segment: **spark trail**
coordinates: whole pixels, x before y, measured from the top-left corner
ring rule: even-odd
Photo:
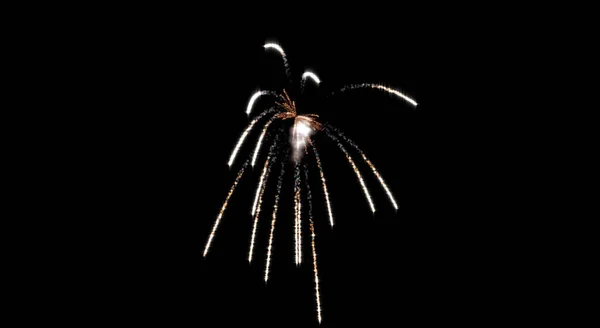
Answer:
[[[231,167],[240,148],[243,142],[252,128],[256,123],[258,121],[264,116],[269,113],[273,111],[273,109],[270,109],[263,112],[258,116],[250,122],[250,123],[244,132],[243,132],[230,157],[228,164]]]
[[[251,262],[253,254],[256,232],[258,224],[261,209],[262,201],[263,196],[266,189],[266,181],[270,172],[272,164],[276,161],[276,157],[274,151],[277,144],[279,138],[276,138],[270,148],[269,155],[266,160],[264,167],[263,172],[259,186],[257,190],[257,206],[255,202],[255,213],[253,213],[255,216],[251,239],[249,252],[248,261]]]
[[[375,208],[370,194],[363,179],[361,174],[352,158],[348,152],[339,140],[335,137],[331,131],[325,130],[327,135],[333,140],[337,143],[338,147],[342,150],[353,169],[362,187],[364,193],[368,201],[370,206],[373,213],[375,213]]]
[[[309,137],[309,142],[314,153],[319,170],[325,197],[328,212],[330,224],[333,229],[334,224],[334,221],[332,213],[330,201],[326,181],[323,170],[321,162],[320,157],[316,148],[313,143]]]
[[[317,75],[312,72],[306,70],[302,77],[302,80],[304,80],[309,77],[318,84],[322,83],[321,82]]]
[[[313,80],[318,86],[321,82],[317,75],[312,72],[308,71],[305,71],[302,76],[301,85],[301,92],[303,92],[305,87],[307,77]]]
[[[241,178],[248,163],[247,160],[242,166],[228,194],[213,226],[213,228],[206,244],[203,255],[205,258],[210,248],[210,246],[214,237],[221,219],[225,211],[230,198],[234,191],[238,183]]]
[[[311,234],[311,242],[312,250],[313,264],[314,276],[315,286],[315,290],[317,309],[318,320],[320,324],[322,320],[321,311],[320,297],[319,286],[319,282],[317,262],[317,257],[315,247],[315,236],[314,226],[312,218],[309,219]]]
[[[385,182],[380,174],[372,163],[367,157],[364,152],[360,149],[356,143],[352,140],[343,134],[340,130],[329,125],[327,125],[327,128],[335,131],[338,135],[359,152],[365,161],[369,166],[378,179],[380,183],[386,192],[389,199],[396,210],[398,209],[397,203],[392,193]]]
[[[320,324],[322,320],[321,313],[319,281],[317,263],[316,247],[315,238],[316,237],[313,220],[312,213],[312,197],[308,177],[308,169],[305,163],[305,182],[307,195],[308,207],[309,222],[311,235],[311,246],[312,250],[313,266],[315,286],[315,295],[317,310],[317,317]]]
[[[274,49],[280,53],[282,57],[284,64],[285,69],[288,79],[291,79],[291,75],[290,68],[288,62],[287,57],[284,51],[278,44],[274,43],[268,43],[263,46],[266,50],[270,49]]]
[[[285,157],[281,162],[281,169],[278,181],[273,210],[269,242],[267,251],[267,255],[265,271],[265,284],[268,280],[271,258],[273,239],[275,228],[276,219],[277,215],[281,189],[285,170],[285,162],[286,164]]]
[[[251,97],[247,106],[246,114],[249,115],[253,107],[255,102],[257,101],[259,97],[266,95],[276,96],[276,93],[269,91],[259,90],[261,91],[258,91]]]
[[[254,167],[256,159],[257,159],[262,142],[265,136],[269,126],[275,119],[275,117],[273,117],[266,123],[260,136],[256,146],[255,149],[251,165]]]
[[[298,162],[296,162],[294,176],[294,180],[295,212],[295,245],[296,261],[296,265],[301,264],[301,260],[302,256],[301,251],[301,183],[300,166]]]
[[[368,83],[365,83],[361,84],[354,84],[343,87],[340,91],[344,92],[344,91],[361,88],[367,88],[380,89],[393,94],[405,100],[414,106],[417,106],[417,102],[400,92],[396,90],[382,85]]]

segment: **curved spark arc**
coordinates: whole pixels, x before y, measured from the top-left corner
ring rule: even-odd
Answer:
[[[264,127],[262,132],[260,136],[256,146],[255,149],[251,165],[254,167],[256,159],[257,159],[262,142],[266,134],[267,130],[269,126],[276,118],[275,116],[268,121]]]
[[[274,49],[278,51],[281,55],[285,57],[285,53],[281,47],[281,46],[275,43],[266,43],[263,47],[266,49]]]
[[[225,200],[220,212],[216,219],[211,232],[207,241],[203,255],[205,257],[206,257],[213,239],[217,230],[218,226],[226,208],[230,198],[234,191],[241,178],[248,163],[247,160],[242,166]]]
[[[247,106],[246,114],[249,115],[251,111],[254,104],[259,97],[269,94],[269,92],[265,91],[257,91],[251,98]]]
[[[309,142],[314,153],[319,170],[325,197],[328,212],[331,226],[333,229],[334,223],[333,215],[332,213],[328,190],[327,187],[326,181],[318,152],[311,139],[309,137]]]
[[[366,83],[362,83],[364,84],[356,84],[350,85],[343,87],[340,91],[344,92],[342,91],[350,90],[360,88],[367,88],[380,89],[392,94],[393,94],[405,100],[411,104],[416,107],[418,105],[416,101],[400,92],[399,91],[382,85],[376,84]]]
[[[281,161],[281,169],[279,177],[277,186],[277,190],[274,203],[269,241],[267,252],[267,257],[265,269],[265,284],[268,280],[272,249],[275,226],[281,189],[283,181],[283,178],[285,170],[285,159],[288,156],[284,156],[284,160]]]
[[[310,78],[318,84],[322,83],[321,82],[317,75],[312,72],[309,71],[305,71],[302,76],[302,79],[303,81],[307,79],[305,78]]]
[[[373,213],[375,213],[375,208],[371,196],[359,170],[358,169],[354,161],[348,152],[338,139],[334,136],[332,132],[327,129],[325,134],[337,143],[339,148],[342,150],[353,169],[362,187],[364,193],[368,201],[370,206]]]
[[[269,113],[273,111],[273,109],[272,108],[262,112],[261,114],[251,121],[247,128],[244,131],[240,137],[230,157],[228,164],[231,167],[239,150],[245,139],[255,124],[264,116]]]
[[[270,49],[274,49],[280,53],[281,54],[288,79],[292,78],[291,77],[291,74],[289,66],[287,59],[287,57],[284,51],[281,47],[281,46],[275,43],[267,43],[263,46],[266,50]]]

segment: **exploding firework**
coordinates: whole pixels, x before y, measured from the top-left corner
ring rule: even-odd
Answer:
[[[311,189],[309,183],[309,172],[305,157],[308,153],[308,145],[312,150],[317,166],[325,200],[329,225],[334,227],[334,218],[322,162],[312,136],[321,132],[334,142],[344,155],[355,174],[372,212],[375,213],[375,206],[365,180],[351,154],[344,145],[350,145],[370,168],[384,190],[396,211],[399,207],[392,193],[379,172],[361,149],[349,138],[336,128],[328,124],[320,122],[317,114],[298,114],[296,103],[284,88],[281,92],[261,90],[256,92],[251,96],[246,109],[246,114],[250,116],[254,108],[269,102],[268,108],[252,119],[237,142],[227,164],[232,166],[245,140],[255,125],[266,118],[254,150],[241,167],[216,219],[205,246],[203,257],[207,256],[218,227],[233,193],[249,162],[253,168],[261,154],[260,150],[265,141],[271,138],[272,142],[267,154],[258,183],[251,212],[253,223],[248,257],[248,261],[252,262],[263,198],[265,194],[270,173],[276,162],[280,161],[280,169],[272,212],[265,268],[265,283],[269,279],[276,222],[279,211],[279,204],[286,163],[292,160],[294,183],[294,222],[295,262],[298,267],[302,264],[302,253],[303,201],[307,204],[305,211],[310,230],[310,242],[314,276],[317,319],[320,324],[322,317],[321,298],[317,263],[316,240],[316,226],[313,214]],[[339,90],[343,92],[361,88],[369,88],[383,91],[401,98],[413,106],[418,106],[414,100],[397,90],[378,84],[363,83],[346,86]],[[278,44],[268,43],[264,45],[265,50],[275,50],[281,55],[286,74],[290,79],[291,74],[286,54]],[[322,82],[314,72],[305,71],[300,81],[301,94],[307,80],[311,80],[318,86]],[[289,131],[288,138],[290,144],[282,143],[285,131]],[[274,132],[269,133],[269,127],[279,125]],[[303,200],[302,194],[307,195]],[[290,125],[289,129],[284,128]]]

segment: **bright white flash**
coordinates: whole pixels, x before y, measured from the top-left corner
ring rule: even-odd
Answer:
[[[256,100],[261,96],[267,94],[267,92],[263,91],[258,91],[252,96],[249,102],[247,107],[246,114],[248,114],[249,115]]]
[[[292,128],[292,143],[294,146],[293,151],[295,160],[299,160],[300,159],[306,146],[308,142],[308,138],[311,136],[314,131],[310,126],[301,119],[297,119]]]
[[[278,44],[274,43],[268,43],[264,45],[264,48],[267,49],[272,48],[276,50],[281,53],[282,56],[285,56],[285,54],[283,50]]]
[[[307,124],[301,121],[299,122],[298,123],[296,129],[297,133],[305,137],[309,135],[312,130]]]
[[[320,80],[315,74],[309,71],[307,71],[303,74],[302,78],[303,80],[309,77],[314,80],[317,84],[320,84],[321,81]]]

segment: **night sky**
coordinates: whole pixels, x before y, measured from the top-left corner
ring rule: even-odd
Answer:
[[[253,219],[250,212],[266,151],[264,147],[256,169],[248,168],[230,201],[207,258],[201,257],[209,232],[241,164],[251,154],[260,129],[253,129],[231,170],[227,165],[230,153],[249,120],[244,111],[250,96],[259,89],[288,90],[297,101],[298,113],[315,113],[354,140],[374,163],[395,196],[400,208],[395,211],[371,170],[348,145],[371,193],[377,210],[373,216],[355,175],[343,154],[332,141],[317,133],[313,138],[319,147],[336,225],[330,229],[322,191],[312,156],[310,166],[323,318],[322,327],[384,327],[429,325],[464,319],[477,303],[477,287],[463,288],[468,277],[476,275],[465,253],[466,222],[460,223],[460,213],[448,211],[446,207],[454,189],[447,184],[456,160],[440,127],[445,125],[433,90],[431,68],[437,55],[425,51],[416,26],[398,35],[370,33],[307,32],[291,37],[276,30],[255,34],[251,29],[235,35],[211,34],[203,24],[196,36],[193,24],[175,24],[166,30],[145,31],[143,41],[136,40],[135,28],[126,47],[135,47],[137,51],[118,60],[124,69],[113,92],[128,94],[127,101],[112,111],[127,110],[119,127],[126,131],[113,166],[119,166],[122,178],[112,201],[126,206],[114,223],[128,241],[109,273],[117,284],[115,306],[150,321],[159,320],[169,323],[181,320],[200,327],[238,327],[242,326],[317,327],[314,285],[307,226],[304,231],[304,264],[298,269],[294,263],[293,232],[292,165],[287,166],[276,229],[270,279],[266,286],[263,280],[272,204],[279,164],[274,169],[268,182],[252,264],[248,265],[247,256]],[[405,101],[382,91],[363,89],[330,95],[346,84],[376,82],[400,90],[420,103],[416,109]],[[292,72],[293,85],[286,85],[283,63],[277,52],[263,50],[264,42],[278,42],[286,52]],[[323,81],[318,88],[308,80],[305,96],[298,96],[298,84],[305,69],[313,70]]]

